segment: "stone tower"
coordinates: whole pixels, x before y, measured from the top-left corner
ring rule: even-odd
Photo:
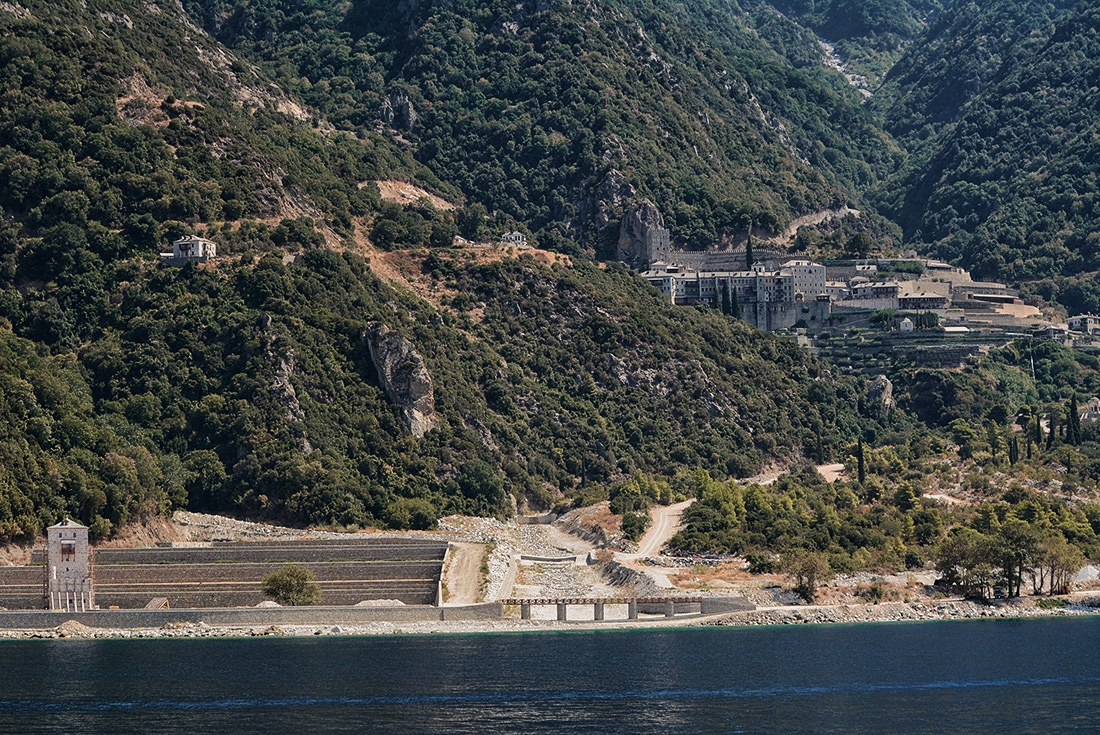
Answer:
[[[94,609],[95,605],[92,566],[92,552],[89,542],[89,529],[67,517],[64,521],[47,529],[47,609],[73,612]]]

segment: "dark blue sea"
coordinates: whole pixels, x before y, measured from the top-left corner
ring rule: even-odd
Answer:
[[[1066,619],[556,633],[364,637],[0,642],[0,733],[469,733],[479,735],[506,733],[1100,733],[1100,617]]]

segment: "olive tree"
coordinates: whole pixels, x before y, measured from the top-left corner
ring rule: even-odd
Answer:
[[[320,586],[315,580],[312,572],[300,566],[294,565],[287,565],[282,568],[265,576],[262,581],[262,590],[264,594],[271,597],[281,605],[299,606],[320,604],[322,596]]]

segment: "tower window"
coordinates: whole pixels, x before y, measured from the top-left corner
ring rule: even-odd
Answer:
[[[62,541],[61,546],[61,561],[75,561],[76,557],[76,545],[74,541]]]

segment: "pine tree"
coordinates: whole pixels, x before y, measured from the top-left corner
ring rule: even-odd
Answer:
[[[999,449],[1003,448],[1003,440],[999,428],[992,420],[987,426],[987,441],[990,446],[993,460],[996,461]]]

